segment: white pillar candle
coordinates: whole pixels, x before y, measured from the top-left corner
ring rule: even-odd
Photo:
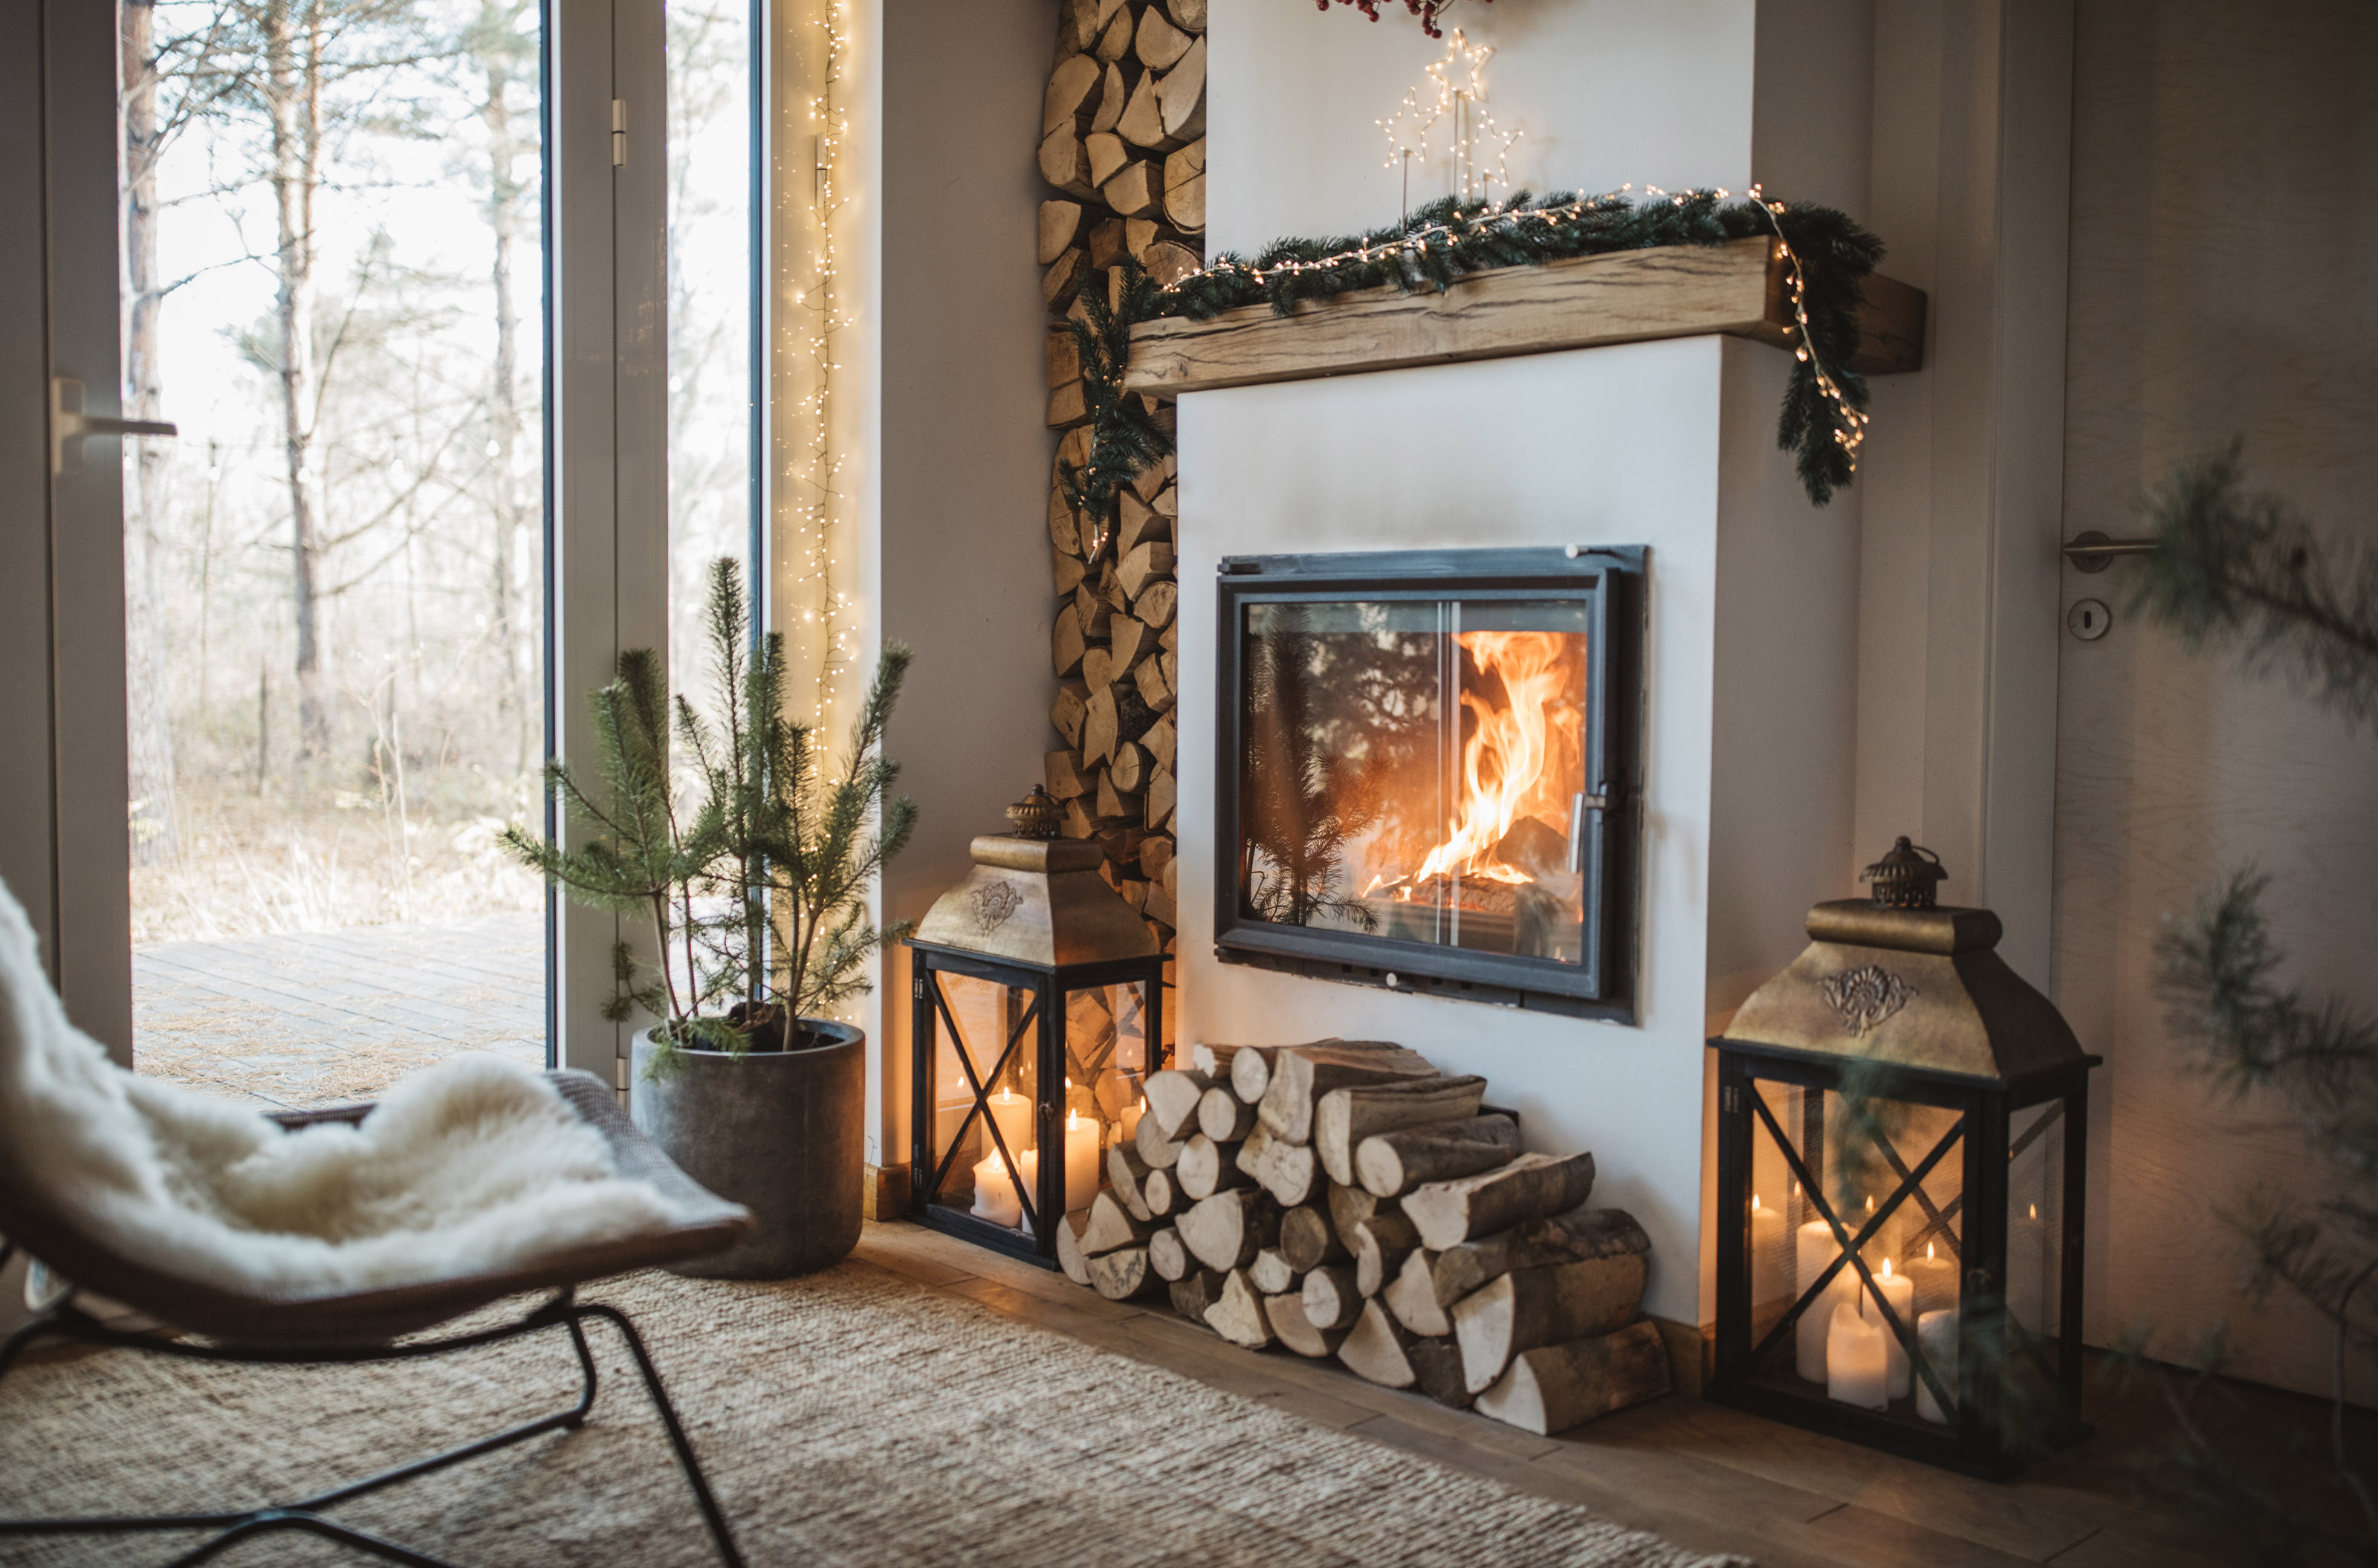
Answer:
[[[1064,1131],[1064,1204],[1068,1211],[1088,1206],[1099,1192],[1101,1158],[1100,1124],[1094,1119],[1083,1119],[1078,1112],[1069,1112]]]
[[[973,1167],[975,1198],[971,1213],[998,1226],[1015,1227],[1021,1223],[1022,1212],[1016,1188],[1000,1154],[994,1150],[991,1155]]]
[[[1875,1277],[1873,1288],[1866,1293],[1861,1307],[1862,1315],[1876,1325],[1884,1335],[1887,1352],[1887,1390],[1890,1399],[1903,1398],[1909,1393],[1910,1361],[1904,1347],[1877,1303],[1876,1291],[1912,1335],[1917,1325],[1914,1306],[1914,1282],[1908,1275],[1893,1273],[1892,1260],[1885,1258]]]
[[[1955,1310],[1959,1304],[1958,1267],[1952,1261],[1937,1256],[1937,1242],[1927,1242],[1924,1256],[1905,1260],[1904,1272],[1915,1284],[1915,1311],[1919,1319],[1929,1311]]]
[[[1800,1378],[1819,1384],[1827,1382],[1827,1330],[1833,1309],[1844,1301],[1854,1303],[1855,1273],[1846,1267],[1834,1277],[1825,1292],[1807,1306],[1796,1323],[1796,1369]],[[1820,1218],[1801,1226],[1796,1234],[1796,1290],[1804,1295],[1831,1263],[1843,1254],[1829,1224]]]
[[[1764,1210],[1759,1194],[1752,1195],[1749,1226],[1751,1299],[1756,1307],[1788,1299],[1792,1292],[1793,1262],[1785,1247],[1786,1220],[1780,1211]]]
[[[1952,1309],[1922,1312],[1917,1324],[1918,1347],[1922,1357],[1953,1399],[1957,1393],[1957,1349],[1958,1312]],[[1917,1411],[1923,1421],[1947,1425],[1950,1418],[1934,1396],[1928,1384],[1920,1376],[1916,1379]]]
[[[1826,1340],[1827,1392],[1831,1399],[1868,1410],[1887,1408],[1888,1352],[1882,1330],[1863,1319],[1854,1303],[1843,1303],[1833,1311]]]
[[[1033,1135],[1033,1105],[1027,1097],[1010,1090],[1000,1090],[989,1096],[991,1114],[1008,1152],[1020,1159],[1025,1152],[1036,1146],[1037,1140]]]
[[[2024,1213],[2011,1215],[2008,1237],[2006,1287],[2008,1308],[2015,1322],[2035,1334],[2048,1334],[2057,1318],[2044,1299],[2046,1270],[2045,1227],[2036,1203],[2028,1203]]]
[[[1146,1110],[1146,1101],[1144,1093],[1135,1104],[1125,1107],[1121,1113],[1119,1141],[1130,1141],[1135,1136],[1136,1129]]]

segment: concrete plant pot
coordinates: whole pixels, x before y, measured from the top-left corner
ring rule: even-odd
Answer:
[[[655,1046],[647,1030],[633,1044],[632,1120],[665,1154],[703,1187],[752,1211],[759,1224],[753,1235],[725,1251],[671,1267],[676,1273],[701,1277],[773,1279],[824,1269],[848,1256],[861,1235],[866,1035],[857,1028],[821,1020],[801,1020],[799,1035],[817,1043],[785,1051],[751,1051],[739,1058],[720,1051],[685,1050],[680,1067],[655,1082],[646,1075]]]

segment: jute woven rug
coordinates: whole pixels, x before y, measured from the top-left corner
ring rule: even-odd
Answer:
[[[586,1292],[623,1307],[642,1326],[752,1565],[1245,1565],[1277,1568],[1470,1563],[1675,1568],[1714,1562],[1565,1505],[1331,1430],[865,1267],[852,1264],[802,1280],[754,1286],[638,1275]],[[114,1350],[38,1359],[0,1379],[0,1516],[250,1506],[352,1478],[568,1404],[577,1378],[566,1338],[558,1335],[407,1367],[229,1370]],[[698,1516],[627,1358],[596,1329],[604,1384],[591,1421],[335,1510],[334,1517],[461,1562],[510,1568],[545,1564],[669,1565],[713,1562]],[[163,1562],[201,1536],[0,1541],[0,1562],[35,1565]],[[285,1534],[242,1546],[215,1561],[234,1565],[354,1563],[361,1559]]]

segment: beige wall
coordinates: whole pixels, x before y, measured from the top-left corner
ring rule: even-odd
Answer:
[[[2252,476],[2365,547],[2378,541],[2378,10],[2352,0],[2252,6],[2082,0],[2077,30],[2064,531],[2137,532],[2140,494],[2180,460],[2243,434]],[[2226,656],[2194,656],[2126,616],[2127,570],[2097,576],[2065,572],[2064,596],[2110,602],[2115,627],[2100,642],[2061,641],[2056,845],[2056,994],[2084,1041],[2108,1058],[2097,1084],[2090,1338],[2104,1344],[2132,1325],[2152,1326],[2158,1353],[2187,1356],[2203,1332],[2227,1318],[2238,1372],[2293,1387],[2324,1390],[2331,1347],[2319,1323],[2300,1308],[2244,1311],[2216,1211],[2261,1181],[2307,1196],[2314,1191],[2298,1132],[2260,1104],[2227,1107],[2184,1073],[2152,987],[2153,943],[2164,921],[2239,867],[2256,866],[2275,878],[2269,908],[2290,984],[2378,1007],[2378,739],[2353,735],[2278,681],[2241,677]]]
[[[880,435],[869,604],[881,637],[908,642],[918,655],[888,742],[904,769],[900,785],[921,808],[918,836],[883,881],[885,917],[916,918],[967,869],[971,837],[1005,829],[1002,809],[1040,781],[1053,679],[1048,662],[1049,574],[1044,498],[1054,442],[1044,425],[1046,386],[1035,215],[1043,191],[1032,156],[1056,19],[1053,0],[880,0],[880,173],[875,189],[882,279],[867,334],[881,352]],[[870,1162],[906,1162],[908,1023],[906,953],[893,952],[878,993]]]

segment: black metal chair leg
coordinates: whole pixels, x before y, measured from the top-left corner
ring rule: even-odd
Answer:
[[[21,1326],[0,1344],[0,1378],[4,1378],[24,1351],[41,1339],[54,1337],[71,1337],[71,1331],[62,1321],[58,1313],[54,1311],[38,1315]]]
[[[621,1333],[663,1422],[671,1445],[723,1559],[729,1568],[744,1568],[744,1562],[656,1370],[631,1320],[618,1309],[603,1303],[584,1303],[572,1307],[572,1316],[599,1316],[614,1323]]]
[[[290,1504],[211,1514],[0,1521],[0,1538],[30,1535],[214,1529],[222,1532],[174,1560],[169,1568],[201,1563],[243,1541],[263,1534],[292,1530],[313,1534],[389,1561],[427,1568],[453,1568],[444,1561],[319,1517],[321,1510],[548,1431],[582,1427],[598,1392],[598,1369],[583,1327],[585,1317],[601,1317],[618,1325],[664,1424],[672,1450],[691,1488],[719,1553],[729,1568],[744,1568],[741,1558],[641,1335],[622,1311],[605,1305],[582,1305],[567,1290],[528,1317],[510,1324],[447,1341],[312,1358],[159,1341],[114,1330],[65,1305],[53,1310],[0,1342],[0,1376],[27,1346],[46,1337],[202,1360],[326,1365],[356,1360],[412,1359],[491,1344],[556,1326],[567,1330],[582,1372],[582,1393],[572,1406],[476,1442],[399,1466]]]
[[[387,1561],[416,1568],[457,1568],[447,1560],[432,1557],[369,1534],[343,1526],[305,1512],[272,1510],[246,1521],[173,1561],[166,1568],[192,1568],[246,1540],[269,1533],[292,1530],[316,1535]]]

